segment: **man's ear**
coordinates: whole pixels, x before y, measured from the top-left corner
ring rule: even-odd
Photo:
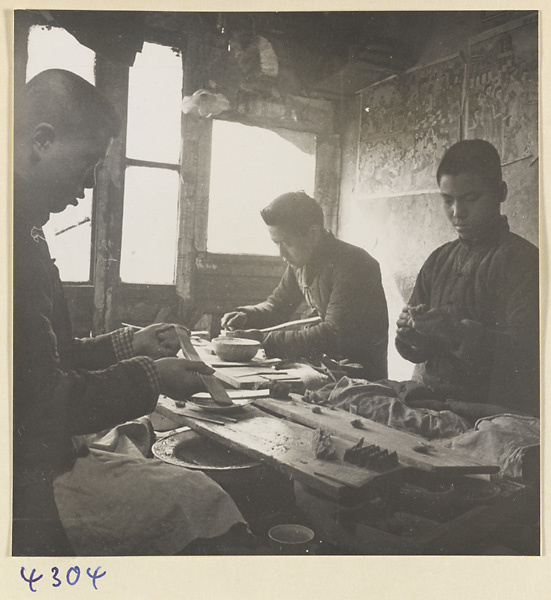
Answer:
[[[499,185],[498,192],[498,198],[500,203],[503,203],[506,199],[508,191],[508,187],[505,181],[501,181]]]
[[[310,236],[313,242],[316,243],[321,239],[322,235],[322,228],[319,224],[314,224],[310,226],[309,231]]]
[[[38,157],[41,153],[50,148],[56,137],[55,131],[53,126],[47,123],[41,123],[35,127],[32,133],[31,137],[33,152]]]

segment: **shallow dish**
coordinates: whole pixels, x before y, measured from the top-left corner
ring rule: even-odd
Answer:
[[[238,411],[243,407],[253,402],[256,398],[232,398],[232,405],[226,406],[216,404],[210,396],[206,394],[201,394],[201,398],[196,395],[185,401],[208,412],[227,412]]]
[[[153,454],[163,462],[192,469],[207,471],[229,471],[253,468],[259,466],[259,462],[252,460],[247,456],[232,450],[218,443],[201,436],[192,431],[182,431],[166,437],[156,442],[152,448]]]
[[[246,362],[252,360],[259,350],[261,345],[259,341],[242,338],[236,338],[221,337],[211,340],[211,346],[215,353],[220,359],[225,361]]]

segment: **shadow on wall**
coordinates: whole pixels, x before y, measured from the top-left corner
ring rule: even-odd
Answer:
[[[389,371],[389,378],[397,380],[406,380],[411,378],[413,365],[400,357],[394,346],[395,330],[395,323],[403,307],[409,300],[419,270],[432,251],[444,243],[455,238],[442,210],[440,196],[436,193],[379,199],[354,198],[340,213],[339,238],[364,248],[380,263],[389,316],[389,347],[388,351]]]
[[[383,284],[387,300],[389,315],[389,336],[388,359],[388,365],[389,379],[400,381],[411,379],[413,371],[414,365],[400,356],[396,349],[394,342],[395,337],[396,321],[402,308],[407,302],[408,298],[404,299],[398,288],[394,279],[388,272],[384,265],[381,264],[383,280]]]

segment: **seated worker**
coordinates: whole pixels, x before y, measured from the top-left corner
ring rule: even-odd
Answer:
[[[498,151],[484,140],[464,140],[453,145],[444,155],[436,173],[445,213],[458,235],[458,239],[443,245],[430,255],[419,273],[408,306],[404,308],[397,322],[396,346],[402,357],[416,364],[414,377],[446,399],[456,400],[453,411],[468,413],[468,403],[488,404],[488,414],[496,413],[495,407],[537,416],[539,412],[539,347],[538,250],[534,245],[510,231],[506,217],[500,214],[500,208],[507,195],[507,184],[503,181]],[[470,405],[481,416],[480,407]]]
[[[304,192],[294,192],[281,195],[260,212],[268,228],[271,238],[278,247],[280,255],[288,266],[278,286],[267,300],[254,306],[242,306],[223,316],[222,327],[232,330],[249,329],[236,334],[259,339],[268,356],[292,359],[317,357],[324,354],[337,359],[346,359],[363,367],[363,376],[370,380],[387,378],[388,319],[386,302],[378,263],[364,250],[337,239],[324,228],[324,218],[321,206]],[[280,331],[263,334],[258,329],[288,321],[304,299],[313,312],[321,317],[321,322],[300,331]]]
[[[212,372],[206,365],[173,357],[179,347],[173,326],[154,325],[134,334],[127,328],[86,340],[74,339],[61,281],[41,229],[53,212],[60,212],[83,197],[84,189],[95,186],[95,170],[120,128],[119,120],[111,104],[88,82],[68,71],[50,70],[38,74],[24,88],[15,108],[14,196],[13,431],[13,510],[12,551],[14,555],[50,555],[71,554],[75,549],[60,522],[54,494],[55,482],[75,469],[96,463],[111,479],[94,480],[93,469],[72,488],[87,502],[83,540],[97,536],[99,553],[148,552],[155,547],[180,551],[193,539],[218,537],[243,520],[231,498],[213,481],[201,473],[174,468],[172,481],[167,466],[158,460],[110,458],[98,454],[77,458],[71,436],[97,432],[153,412],[160,392],[176,398],[186,396],[199,388],[197,373]],[[142,523],[144,539],[132,545],[122,525],[118,534],[101,525],[111,510],[138,529]],[[132,490],[125,498],[119,497],[123,485]],[[174,503],[174,490],[185,496]],[[167,512],[175,516],[174,522],[166,519]],[[155,491],[158,503],[149,499]]]
[[[444,209],[459,238],[436,249],[421,268],[408,306],[404,308],[397,322],[396,347],[402,356],[416,364],[415,381],[364,382],[347,376],[305,396],[308,402],[344,410],[384,425],[418,435],[430,442],[425,448],[446,448],[482,464],[499,466],[501,471],[491,477],[534,483],[539,481],[540,420],[535,416],[538,412],[538,251],[533,245],[509,231],[506,218],[499,213],[508,187],[502,180],[500,160],[496,148],[483,140],[467,140],[453,145],[442,158],[437,174]],[[321,500],[303,486],[295,484],[297,507],[313,511],[314,505],[325,526],[339,514],[336,504]],[[539,524],[539,495],[534,494],[522,507],[524,523]],[[343,529],[344,536],[354,529],[353,518]]]

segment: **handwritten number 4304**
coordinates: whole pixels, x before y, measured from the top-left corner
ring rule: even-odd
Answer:
[[[23,580],[28,583],[31,592],[35,592],[38,590],[33,587],[33,585],[43,578],[43,574],[37,574],[36,569],[32,569],[30,575],[26,576],[24,567],[22,567],[20,573]],[[71,587],[77,584],[81,575],[81,570],[77,565],[68,569],[65,577],[67,582]],[[94,589],[98,589],[96,584],[97,580],[106,575],[106,570],[100,573],[101,567],[97,567],[93,573],[90,568],[86,569],[86,573],[92,581]],[[58,578],[59,570],[56,566],[51,569],[53,582],[51,587],[58,587],[62,585],[62,579]]]

